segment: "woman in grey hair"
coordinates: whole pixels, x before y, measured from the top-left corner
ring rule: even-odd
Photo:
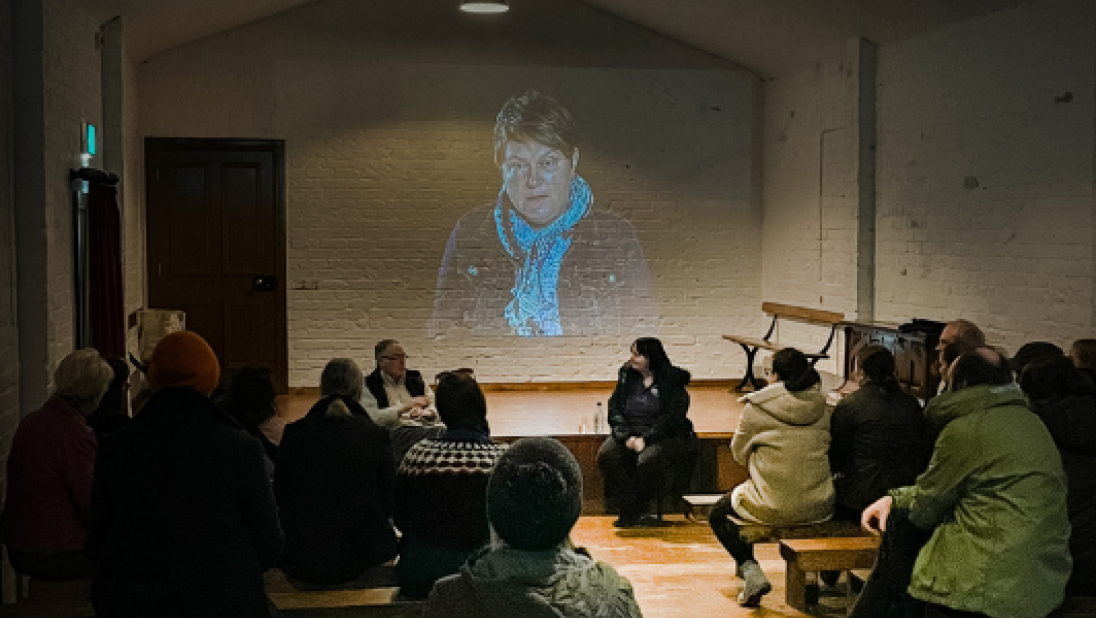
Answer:
[[[302,419],[287,426],[279,451],[274,488],[286,541],[282,567],[290,577],[314,584],[334,584],[353,580],[372,567],[392,559],[396,554],[396,535],[391,523],[395,469],[388,432],[374,423],[359,403],[363,386],[363,374],[354,361],[347,359],[334,359],[327,364],[321,376],[321,398]]]

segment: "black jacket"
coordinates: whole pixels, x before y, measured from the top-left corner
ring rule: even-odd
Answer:
[[[95,568],[92,595],[97,617],[222,617],[244,618],[269,616],[270,609],[263,582],[263,571],[276,564],[284,542],[260,444],[206,398],[190,388],[168,388],[153,394],[137,418],[126,428],[104,439],[98,456],[92,499],[92,523],[87,546]]]
[[[869,383],[839,401],[833,413],[830,426],[832,439],[829,454],[830,467],[833,473],[837,504],[847,510],[858,513],[893,488],[913,484],[919,474],[926,469],[932,449],[919,400],[907,393],[897,392],[889,397],[883,387]]]
[[[340,583],[356,578],[366,570],[395,557],[397,538],[391,523],[395,469],[388,432],[374,423],[359,403],[346,398],[341,399],[354,414],[350,417],[325,417],[325,411],[333,398],[323,398],[303,418],[286,426],[279,451],[274,486],[286,539],[282,568],[291,576],[314,583]]]
[[[693,433],[693,424],[687,417],[690,400],[686,387],[691,379],[691,374],[686,370],[672,366],[666,367],[655,373],[652,391],[657,390],[659,401],[659,414],[653,426],[649,430],[628,426],[624,413],[629,392],[637,381],[642,381],[642,375],[632,368],[629,362],[624,364],[618,372],[618,381],[609,402],[608,420],[612,431],[612,436],[620,443],[633,436],[642,436],[646,442],[653,443],[666,438],[687,436]]]
[[[1073,394],[1060,397],[1033,401],[1033,409],[1046,425],[1059,449],[1068,482],[1067,502],[1071,527],[1070,550],[1073,560],[1073,569],[1067,588],[1068,594],[1090,596],[1096,595],[1096,394]]]
[[[389,407],[390,403],[384,387],[383,377],[378,367],[365,378],[365,385],[377,402],[378,406],[383,409]],[[419,371],[413,370],[406,370],[404,379],[409,393],[413,398],[425,395],[425,383]]]

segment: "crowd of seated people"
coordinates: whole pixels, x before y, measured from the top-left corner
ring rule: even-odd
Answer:
[[[377,343],[375,369],[368,377],[349,359],[332,359],[321,374],[320,399],[301,420],[285,426],[278,416],[269,372],[254,367],[236,373],[222,396],[211,398],[221,378],[217,357],[200,335],[185,330],[165,337],[153,352],[143,377],[89,349],[72,352],[56,368],[53,397],[19,424],[8,461],[7,498],[0,525],[10,561],[19,572],[49,581],[92,576],[97,616],[271,616],[276,612],[264,589],[263,571],[277,565],[293,580],[319,586],[349,583],[394,558],[402,596],[427,600],[426,616],[489,615],[522,607],[527,615],[640,616],[628,580],[572,545],[568,536],[581,511],[582,477],[572,454],[552,439],[522,439],[509,448],[491,440],[485,396],[469,370],[439,373],[435,392],[411,369],[401,344],[391,339]],[[865,346],[855,358],[857,390],[829,410],[818,375],[805,355],[790,347],[773,355],[773,383],[742,398],[743,410],[730,450],[749,478],[716,503],[709,522],[718,540],[736,561],[741,605],[755,607],[772,588],[743,529],[752,525],[788,526],[837,519],[855,521],[883,536],[879,559],[852,616],[983,616],[1011,618],[1046,616],[1070,596],[1096,596],[1096,340],[1078,340],[1067,353],[1049,342],[1031,342],[1008,359],[970,322],[954,321],[942,332],[937,369],[944,385],[925,409],[897,383],[893,354],[879,346]],[[689,419],[688,372],[671,364],[660,340],[637,338],[609,403],[610,434],[598,452],[598,464],[619,508],[618,528],[645,524],[644,510],[668,467],[697,455],[697,439]],[[148,383],[138,416],[127,414],[129,383]],[[407,454],[393,453],[398,435]]]

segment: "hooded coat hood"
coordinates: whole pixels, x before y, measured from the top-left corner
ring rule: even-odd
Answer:
[[[832,516],[835,497],[828,459],[830,439],[829,418],[824,397],[818,385],[796,392],[788,391],[783,383],[777,383],[745,396],[740,401],[745,404],[731,447],[735,460],[748,469],[749,478],[733,491],[733,507],[738,516],[747,520],[774,525],[786,525],[811,523],[828,519]]]

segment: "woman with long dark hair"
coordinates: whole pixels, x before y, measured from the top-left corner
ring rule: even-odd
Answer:
[[[748,470],[749,478],[717,502],[710,515],[710,523],[716,536],[736,561],[738,575],[745,581],[737,600],[743,607],[756,607],[772,587],[754,557],[753,543],[741,535],[738,522],[774,525],[792,525],[813,523],[829,519],[833,515],[834,491],[826,454],[830,443],[829,418],[825,412],[825,397],[820,390],[820,377],[803,353],[793,348],[784,348],[773,356],[773,383],[740,399],[745,405],[731,445],[734,459]]]
[[[861,386],[857,391],[843,398],[837,405],[831,418],[831,443],[829,458],[836,491],[836,519],[858,522],[864,509],[891,489],[912,484],[927,465],[932,446],[926,434],[921,406],[917,399],[903,390],[895,375],[895,359],[890,351],[878,345],[867,345],[855,355],[857,369],[854,374]]]
[[[631,359],[620,368],[616,387],[609,401],[608,419],[611,433],[599,450],[598,461],[608,491],[616,497],[620,518],[613,524],[618,527],[629,527],[644,524],[643,511],[648,501],[659,489],[658,482],[664,473],[685,458],[695,458],[697,447],[692,423],[687,417],[690,400],[686,387],[691,377],[689,372],[672,365],[659,339],[651,337],[641,337],[631,345]],[[685,465],[677,467],[690,473],[692,466]]]

